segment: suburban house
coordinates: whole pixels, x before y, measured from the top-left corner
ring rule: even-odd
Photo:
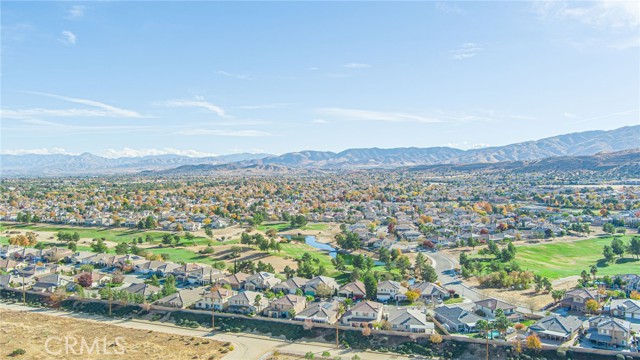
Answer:
[[[475,310],[484,313],[487,317],[492,319],[495,318],[497,309],[501,309],[505,315],[509,318],[520,318],[515,311],[517,307],[515,306],[500,300],[492,298],[489,299],[486,299],[475,302]]]
[[[36,282],[32,285],[32,290],[36,291],[47,292],[53,292],[59,287],[65,288],[69,283],[73,283],[73,278],[69,276],[66,276],[58,274],[49,274],[42,276],[38,276]]]
[[[563,343],[571,339],[581,330],[583,322],[577,316],[560,316],[553,314],[554,315],[549,315],[537,321],[537,322],[530,326],[529,331],[538,335],[540,339],[562,342]]]
[[[223,286],[227,285],[231,287],[231,289],[235,290],[239,290],[243,289],[247,278],[251,275],[248,274],[239,272],[240,273],[233,274],[225,277],[217,281],[215,285]]]
[[[628,347],[631,339],[631,332],[630,323],[625,320],[614,318],[605,315],[601,315],[590,319],[589,320],[589,327],[587,330],[586,339],[598,346],[611,347]]]
[[[163,289],[161,287],[143,283],[136,284],[131,284],[130,286],[123,289],[128,292],[135,295],[137,294],[142,295],[145,299],[153,295],[160,293]]]
[[[201,266],[197,268],[189,271],[181,277],[176,279],[180,280],[185,281],[191,284],[206,285],[212,284],[221,279],[225,277],[225,274],[220,270],[213,268],[209,266]]]
[[[244,287],[246,290],[259,291],[270,289],[281,282],[275,275],[268,272],[258,272],[251,275],[246,279]]]
[[[420,300],[425,301],[432,301],[441,300],[445,299],[449,297],[448,291],[441,287],[433,283],[427,282],[422,282],[411,287],[411,290],[420,293]]]
[[[363,282],[356,280],[356,281],[348,283],[342,286],[338,291],[338,296],[348,298],[359,300],[366,298],[366,290]]]
[[[587,312],[586,306],[586,302],[591,299],[598,301],[600,300],[600,296],[595,290],[579,289],[574,289],[567,292],[566,293],[561,301],[561,306],[568,307],[571,312],[571,310],[580,312],[585,313]]]
[[[341,322],[352,326],[363,327],[367,326],[371,327],[374,323],[378,323],[382,320],[383,312],[383,304],[368,300],[357,303],[342,316]]]
[[[156,301],[156,305],[162,306],[178,308],[187,308],[195,304],[203,295],[201,289],[183,289],[175,293],[162,298]]]
[[[289,294],[272,302],[266,310],[265,308],[265,315],[272,318],[291,318],[305,309],[306,305],[306,298],[302,296]]]
[[[435,317],[440,323],[451,331],[458,332],[471,332],[475,331],[476,321],[484,319],[473,312],[459,306],[441,306],[434,309]]]
[[[316,276],[307,282],[304,289],[306,295],[316,296],[317,291],[319,287],[325,286],[330,289],[334,292],[338,290],[339,286],[334,278],[329,277],[325,276]]]
[[[388,313],[386,316],[388,322],[392,330],[399,331],[417,333],[425,333],[429,334],[435,332],[434,323],[427,321],[426,314],[420,310],[407,308],[398,308],[394,309],[389,309]]]
[[[617,317],[627,319],[633,319],[640,320],[640,300],[624,299],[613,299],[609,304],[609,310],[611,315]]]
[[[397,281],[388,280],[378,283],[376,298],[380,301],[399,300],[397,301],[407,300],[405,295],[408,290],[407,288],[403,286]]]
[[[194,308],[209,310],[213,306],[215,310],[221,311],[226,309],[228,306],[228,302],[230,298],[237,294],[238,292],[224,288],[219,287],[211,291],[205,293],[201,299],[199,299]]]
[[[108,275],[94,271],[90,273],[91,277],[91,282],[90,287],[95,288],[110,282],[112,278]],[[80,277],[88,273],[85,272],[74,275],[74,282],[78,283]]]
[[[228,311],[242,314],[259,313],[267,307],[268,303],[268,299],[261,294],[257,292],[251,291],[244,291],[233,296],[228,299]]]
[[[298,277],[292,277],[283,282],[280,283],[272,287],[272,291],[275,293],[281,292],[284,294],[296,294],[299,288],[303,294],[303,289],[305,285],[309,280],[304,278]]]
[[[310,321],[318,323],[322,323],[333,324],[337,322],[338,314],[338,306],[339,306],[337,301],[332,301],[328,302],[316,302],[312,303],[306,308],[301,312],[297,314],[294,318],[295,320],[304,321]]]

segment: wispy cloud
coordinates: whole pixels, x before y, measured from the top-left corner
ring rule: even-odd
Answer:
[[[223,76],[234,78],[242,80],[252,80],[252,78],[248,75],[244,74],[240,74],[228,72],[223,70],[219,70],[215,72],[217,74]]]
[[[239,106],[237,106],[234,108],[251,110],[258,109],[278,109],[285,108],[291,105],[293,103],[272,103],[268,104],[248,105]]]
[[[361,63],[351,62],[352,63],[347,63],[342,65],[342,67],[352,69],[356,69],[369,68],[372,66],[370,65],[365,63]]]
[[[78,19],[84,17],[85,7],[84,5],[72,5],[67,12],[68,18],[73,19]]]
[[[42,108],[20,109],[0,109],[0,115],[5,118],[16,118],[21,119],[39,117],[105,117],[128,118],[143,118],[148,117],[135,111],[121,108],[90,99],[76,98],[64,96],[48,93],[25,91],[25,93],[52,98],[72,103],[88,106],[90,108],[53,109]]]
[[[461,7],[459,7],[456,3],[450,2],[435,2],[435,7],[438,12],[448,14],[460,14],[464,13],[464,12]]]
[[[476,122],[491,122],[502,121],[525,120],[535,120],[535,117],[527,115],[515,114],[507,111],[488,109],[472,109],[464,111],[454,111],[438,109],[434,111],[435,116],[440,119],[447,122],[467,123]]]
[[[386,112],[366,110],[357,109],[335,108],[322,108],[317,111],[323,115],[352,120],[374,121],[389,122],[406,122],[429,123],[437,123],[441,121],[439,119],[426,117],[418,115],[410,114],[399,112]]]
[[[640,26],[640,7],[636,1],[604,0],[584,2],[547,0],[533,2],[534,10],[545,19],[558,21],[575,20],[596,28],[635,28]]]
[[[23,149],[3,149],[0,153],[10,155],[23,155],[27,154],[48,155],[58,154],[67,155],[77,155],[80,153],[75,153],[68,151],[63,148],[53,147],[55,148],[45,148]]]
[[[330,123],[326,120],[321,118],[316,118],[318,119],[313,119],[311,122],[311,123],[316,124],[326,124]]]
[[[210,136],[233,137],[261,137],[272,136],[268,132],[256,130],[232,130],[210,129],[186,129],[178,132],[179,135],[196,136]]]
[[[479,52],[483,50],[483,48],[481,44],[469,42],[470,43],[465,43],[459,48],[450,52],[453,59],[460,60],[467,59],[475,56]]]
[[[22,133],[27,132],[31,134],[63,134],[67,135],[72,134],[98,134],[103,135],[109,133],[117,134],[124,133],[128,133],[145,132],[145,134],[160,130],[154,126],[118,125],[80,125],[55,122],[37,119],[23,119],[19,123],[8,125],[2,125],[2,131],[7,133],[14,132]]]
[[[486,148],[491,146],[490,144],[478,143],[472,143],[465,141],[461,141],[463,142],[453,143],[448,143],[443,146],[454,148],[465,150]]]
[[[225,110],[218,106],[212,103],[199,99],[195,100],[181,99],[176,99],[174,100],[169,100],[159,103],[162,105],[170,107],[183,107],[198,108],[203,109],[216,114],[221,117],[227,118],[231,116],[226,114]]]
[[[61,36],[59,39],[59,41],[68,46],[72,46],[76,44],[77,39],[76,35],[72,32],[67,30],[65,30],[61,32]]]
[[[626,115],[635,113],[640,114],[640,108],[636,109],[628,110],[616,112],[585,118],[580,119],[569,124],[576,124],[581,123],[608,118]]]
[[[136,149],[127,147],[120,149],[109,148],[101,152],[100,155],[110,158],[131,157],[158,156],[156,155],[178,155],[192,157],[204,157],[217,156],[219,154],[189,149],[180,149],[168,147],[158,149],[154,148]]]

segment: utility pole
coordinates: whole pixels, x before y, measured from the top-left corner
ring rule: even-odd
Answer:
[[[108,301],[109,309],[109,317],[113,316],[112,315],[112,298],[111,287],[111,283],[108,283],[107,286],[108,286],[109,302]]]
[[[214,292],[216,288],[213,283],[212,278],[212,268],[210,271],[210,281],[211,289],[210,287],[211,295],[211,303],[212,301],[211,308],[211,316],[212,332],[216,331],[215,330],[215,309],[214,296]]]
[[[26,293],[25,284],[24,271],[22,274],[22,289],[23,305],[26,305]]]

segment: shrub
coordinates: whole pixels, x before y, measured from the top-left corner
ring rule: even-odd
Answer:
[[[26,354],[26,351],[23,349],[19,348],[12,351],[9,356],[13,357],[22,355]]]

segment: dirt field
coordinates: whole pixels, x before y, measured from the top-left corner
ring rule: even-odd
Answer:
[[[5,357],[17,349],[24,349],[26,353],[15,358],[24,359],[122,359],[209,359],[214,360],[222,358],[223,352],[228,352],[226,344],[206,339],[124,328],[77,319],[63,318],[37,314],[4,310],[0,308],[0,357]],[[70,347],[69,354],[65,350],[65,336],[71,345],[76,341],[78,345]],[[86,342],[88,347],[81,348],[82,337]],[[88,351],[95,344],[92,355]],[[116,344],[116,337],[122,337]],[[75,349],[76,355],[70,351]]]
[[[519,305],[536,311],[540,310],[547,305],[553,302],[551,295],[545,292],[536,293],[534,288],[523,290],[515,290],[493,289],[482,288],[478,287],[479,284],[475,278],[471,278],[463,282],[469,286],[474,287],[488,297],[496,297],[510,303]],[[558,279],[552,282],[554,289],[561,290],[568,290],[574,288],[579,277],[568,278]]]

